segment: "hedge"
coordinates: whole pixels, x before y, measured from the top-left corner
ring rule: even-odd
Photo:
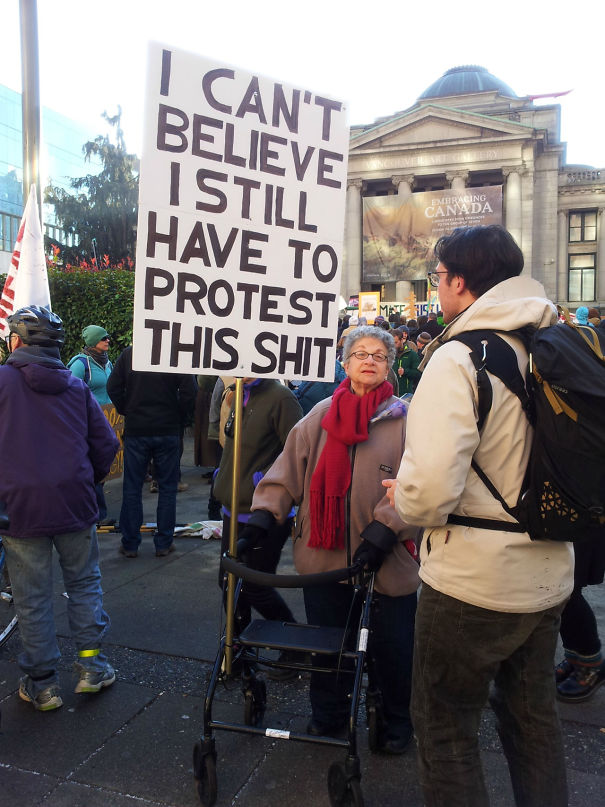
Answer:
[[[83,344],[81,332],[84,327],[91,324],[99,325],[106,328],[111,338],[109,354],[111,360],[115,361],[123,349],[132,343],[134,284],[135,275],[132,271],[120,269],[110,269],[99,271],[80,269],[65,270],[50,268],[48,274],[52,310],[60,316],[64,323],[66,336],[62,354],[63,361],[67,362],[72,356],[81,351]],[[4,287],[5,275],[0,275],[0,289]]]

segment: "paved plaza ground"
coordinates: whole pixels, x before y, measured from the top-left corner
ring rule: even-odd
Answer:
[[[105,646],[118,675],[115,685],[96,696],[75,696],[75,677],[71,669],[74,648],[70,641],[60,580],[56,581],[56,618],[63,656],[60,672],[64,708],[48,714],[38,713],[17,698],[19,637],[14,637],[0,652],[0,802],[11,807],[190,807],[200,804],[193,784],[192,749],[201,732],[204,695],[220,632],[221,612],[217,583],[219,543],[190,537],[176,538],[177,551],[166,558],[156,558],[150,534],[145,536],[137,559],[126,559],[118,554],[120,538],[116,532],[100,534],[101,562],[106,608],[113,623]],[[343,750],[217,731],[218,806],[329,806],[326,778],[331,761],[345,761]],[[602,807],[605,803],[605,690],[603,686],[590,701],[578,705],[560,704],[568,768],[571,807]],[[367,749],[367,730],[362,719],[359,731],[363,792],[367,807],[421,807],[414,748],[401,757],[372,756]],[[307,679],[303,676],[293,682],[268,682],[267,726],[303,731],[308,718]],[[481,731],[481,747],[492,807],[510,807],[514,804],[505,762],[489,708],[485,709]],[[181,471],[190,488],[178,497],[177,520],[183,524],[207,518],[208,487],[192,460],[191,440],[187,440]],[[215,717],[243,721],[243,701],[238,685],[231,688],[219,687],[215,701]],[[592,586],[588,593],[605,638],[605,588]],[[121,480],[106,484],[109,515],[118,519],[121,494]],[[153,522],[156,497],[145,488],[145,518]],[[300,591],[286,592],[296,615],[302,618]],[[292,571],[291,554],[286,549],[280,571]]]

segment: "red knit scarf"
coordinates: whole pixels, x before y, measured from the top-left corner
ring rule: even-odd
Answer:
[[[310,522],[311,532],[308,546],[331,550],[344,548],[344,498],[351,482],[351,469],[347,446],[368,440],[368,423],[380,404],[393,394],[393,387],[386,381],[362,397],[352,393],[350,379],[346,378],[333,393],[331,406],[320,424],[327,433],[327,439],[311,479],[310,490]]]

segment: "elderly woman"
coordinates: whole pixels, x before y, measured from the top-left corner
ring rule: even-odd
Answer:
[[[418,576],[416,556],[417,529],[403,523],[385,497],[381,481],[398,468],[404,448],[405,413],[386,378],[395,355],[394,338],[381,328],[358,326],[345,338],[344,365],[347,377],[330,398],[320,402],[291,430],[282,452],[255,490],[246,537],[261,553],[270,549],[271,526],[283,523],[295,502],[299,507],[294,535],[294,561],[299,574],[338,569],[356,560],[377,572],[369,651],[373,659],[377,685],[382,692],[386,725],[378,745],[385,753],[403,753],[412,736],[409,707],[414,622]],[[335,734],[346,722],[349,711],[350,676],[312,672],[310,691],[312,717],[306,732],[317,735]],[[353,599],[353,586],[347,583],[333,583],[303,589],[308,623],[339,627],[346,626]]]

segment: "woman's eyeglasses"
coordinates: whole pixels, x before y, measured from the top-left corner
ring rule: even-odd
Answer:
[[[384,363],[387,359],[387,355],[381,352],[371,353],[364,351],[356,351],[349,354],[349,358],[353,356],[362,362],[371,356],[376,363]]]

